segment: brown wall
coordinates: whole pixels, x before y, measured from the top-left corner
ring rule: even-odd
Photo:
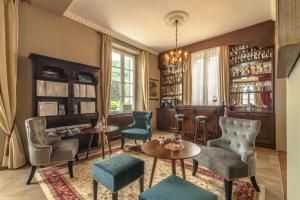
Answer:
[[[227,45],[233,45],[246,44],[265,47],[266,46],[273,46],[275,43],[275,22],[271,20],[264,22],[247,27],[227,33],[219,36],[202,41],[183,47],[183,48],[188,50],[190,52],[196,52],[204,49]]]
[[[27,148],[26,133],[24,124],[24,120],[32,116],[32,106],[31,102],[32,98],[32,74],[31,63],[27,56],[31,53],[35,53],[57,58],[68,60],[95,66],[99,66],[100,37],[94,30],[64,17],[57,16],[37,8],[25,3],[20,3],[19,10],[19,54],[18,73],[17,96],[17,123],[20,130],[20,134],[23,142],[25,152],[28,152]]]
[[[202,41],[197,42],[192,44],[181,48],[188,50],[190,53],[199,51],[204,49],[211,48],[219,46],[227,45],[246,44],[260,46],[271,46],[275,45],[275,22],[271,20],[264,22],[247,27],[228,33],[212,38]],[[276,150],[286,151],[286,99],[285,101],[286,93],[286,84],[285,79],[275,79],[275,102],[276,124]]]

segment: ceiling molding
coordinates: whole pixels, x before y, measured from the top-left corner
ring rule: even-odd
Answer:
[[[69,18],[77,22],[85,25],[94,29],[98,31],[106,34],[112,37],[122,41],[128,44],[138,48],[142,50],[146,51],[155,55],[157,55],[160,53],[155,50],[148,47],[142,44],[132,40],[122,35],[96,24],[77,15],[69,11],[65,11],[63,15],[64,16]]]
[[[71,4],[73,0],[54,0],[48,1],[50,0],[21,0],[24,2],[28,3],[33,6],[37,7],[46,11],[50,13],[54,14],[58,16],[62,16],[63,14],[70,5]]]

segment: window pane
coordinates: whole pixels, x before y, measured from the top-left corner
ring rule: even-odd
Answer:
[[[111,76],[112,79],[110,80],[115,81],[121,81],[121,69],[119,68],[112,67],[112,76],[111,74],[112,78]]]
[[[121,55],[115,52],[112,52],[112,66],[116,67],[120,67],[121,65]]]
[[[127,83],[134,83],[134,75],[133,77],[134,73],[135,72],[128,70],[124,70],[124,81]]]
[[[124,104],[131,105],[133,104],[133,97],[124,97]]]
[[[130,81],[130,71],[128,70],[124,70],[124,81],[127,83],[131,82]]]
[[[134,83],[134,71],[129,71],[130,73],[130,81],[128,82],[133,83]]]
[[[120,111],[121,110],[121,106],[120,99],[114,99],[116,100],[111,100],[110,103],[110,111]]]
[[[110,110],[113,111],[119,111],[121,106],[120,95],[121,97],[121,83],[117,82],[111,82],[111,88],[110,105]]]
[[[134,70],[133,69],[133,58],[131,57],[125,56],[125,62],[124,60],[125,68],[126,69]]]
[[[132,84],[125,83],[124,86],[124,96],[133,96],[134,89],[134,85]]]

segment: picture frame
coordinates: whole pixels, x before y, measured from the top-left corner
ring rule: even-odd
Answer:
[[[149,94],[150,100],[159,100],[159,80],[150,78],[149,81]]]

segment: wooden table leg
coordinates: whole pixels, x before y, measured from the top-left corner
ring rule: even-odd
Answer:
[[[105,159],[105,147],[104,144],[105,146],[104,141],[104,133],[100,133],[101,142],[102,154],[102,158]]]
[[[183,179],[186,180],[185,172],[185,168],[184,161],[182,158],[180,161],[182,171]]]
[[[152,168],[151,175],[150,179],[149,188],[151,188],[154,176],[155,169],[156,167],[157,159],[158,158],[154,157],[153,165]]]
[[[106,134],[106,136],[108,143],[109,151],[110,155],[110,157],[112,153],[110,141],[110,135],[108,134]]]
[[[176,175],[176,160],[171,160],[172,164],[172,175]]]
[[[90,134],[90,138],[89,142],[86,156],[86,161],[88,159],[89,153],[92,143],[94,135],[95,134]]]

